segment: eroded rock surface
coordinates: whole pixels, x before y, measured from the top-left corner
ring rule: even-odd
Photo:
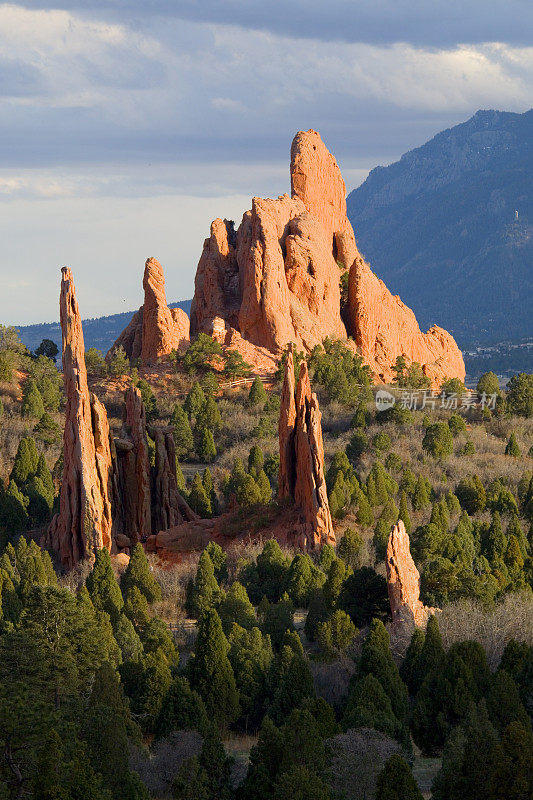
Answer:
[[[280,460],[279,479],[279,498],[292,498],[301,516],[299,543],[305,549],[313,550],[327,543],[336,543],[327,494],[324,472],[324,455],[320,412],[317,397],[311,391],[306,361],[302,363],[298,383],[295,389],[294,369],[292,352],[288,353],[286,365],[280,412],[279,431]]]
[[[71,568],[82,559],[93,559],[97,550],[103,547],[112,548],[112,522],[111,489],[112,463],[109,439],[109,426],[105,409],[96,396],[89,392],[84,357],[85,352],[81,320],[71,269],[64,267],[62,271],[60,302],[60,318],[62,331],[63,373],[66,400],[64,438],[64,462],[59,511],[53,518],[45,538],[46,544],[58,552],[64,567]]]
[[[425,625],[430,614],[434,613],[435,609],[426,607],[420,600],[420,576],[411,555],[409,538],[403,521],[399,520],[397,524],[392,528],[387,545],[386,560],[387,584],[393,624],[414,624],[418,626]]]
[[[353,230],[346,214],[345,185],[337,162],[314,130],[296,134],[291,147],[291,198],[286,194],[274,199],[253,198],[251,210],[246,212],[237,230],[229,220],[214,220],[198,266],[191,315],[191,335],[205,332],[228,346],[231,339],[249,344],[248,359],[259,369],[271,371],[264,357],[265,350],[277,358],[290,341],[307,352],[328,337],[343,339],[352,336],[376,380],[390,380],[397,355],[404,355],[408,361],[418,361],[436,388],[447,377],[465,378],[463,358],[450,334],[435,326],[425,334],[421,332],[414,314],[377,279],[358,252]],[[349,269],[349,302],[341,317],[339,281]]]
[[[375,377],[385,382],[391,381],[394,376],[392,369],[398,356],[405,356],[408,362],[418,362],[434,387],[438,387],[447,377],[457,377],[463,382],[465,378],[465,369],[463,357],[452,336],[442,328],[434,326],[426,333],[421,332],[413,311],[404,304],[398,296],[393,296],[386,286],[372,271],[361,256],[357,255],[350,269],[349,278],[349,327],[365,363],[369,365]]]
[[[161,264],[154,258],[148,258],[145,264],[143,283],[144,293],[144,304],[134,315],[130,322],[112,346],[107,356],[109,358],[119,346],[123,347],[128,358],[133,359],[140,358],[144,364],[153,364],[160,358],[166,356],[189,340],[189,318],[181,308],[169,309],[166,298],[164,273]]]

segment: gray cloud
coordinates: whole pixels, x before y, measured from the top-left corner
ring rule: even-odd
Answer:
[[[271,32],[277,35],[336,41],[384,44],[403,42],[432,47],[446,47],[461,43],[475,43],[491,41],[503,41],[519,45],[530,44],[533,25],[533,6],[529,0],[412,0],[267,0],[144,0],[56,0],[53,6],[73,10],[105,12],[113,14],[116,19],[141,19],[158,15],[197,22],[236,25],[246,28]],[[30,8],[47,8],[50,4],[37,0],[27,0],[25,5]]]

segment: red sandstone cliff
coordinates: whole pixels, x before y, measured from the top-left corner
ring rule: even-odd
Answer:
[[[317,132],[311,130],[296,134],[291,147],[291,197],[284,195],[276,199],[253,198],[251,210],[245,213],[237,231],[231,222],[215,219],[198,265],[191,315],[191,335],[202,331],[239,350],[247,342],[247,357],[261,369],[269,369],[267,352],[277,357],[290,341],[308,352],[327,336],[343,339],[351,335],[376,378],[387,381],[392,377],[392,367],[398,355],[420,362],[435,387],[446,377],[464,378],[464,362],[455,342],[447,332],[434,326],[426,335],[420,331],[414,314],[375,277],[358,252],[352,227],[346,215],[345,186],[339,167]],[[345,269],[349,269],[349,306],[344,315],[348,330],[341,318],[339,280]]]

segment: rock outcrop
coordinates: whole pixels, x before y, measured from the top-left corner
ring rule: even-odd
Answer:
[[[143,364],[153,364],[160,358],[166,356],[174,349],[178,350],[180,346],[189,341],[189,318],[181,308],[169,309],[166,300],[164,273],[160,263],[154,258],[148,258],[145,264],[143,283],[144,293],[144,304],[134,315],[128,325],[114,343],[107,355],[109,359],[118,347],[122,346],[129,359],[140,358]]]
[[[291,349],[287,356],[279,423],[280,463],[278,489],[280,498],[292,498],[300,516],[298,543],[305,549],[314,550],[327,543],[336,543],[327,494],[324,472],[324,457],[320,411],[317,398],[311,391],[306,361],[302,362],[298,383],[295,388],[293,357]]]
[[[382,281],[375,275],[360,255],[356,255],[349,272],[349,302],[348,307],[349,327],[365,363],[369,365],[375,377],[384,382],[390,382],[394,376],[392,369],[398,356],[405,356],[408,362],[418,362],[434,387],[438,387],[446,377],[457,377],[463,382],[465,378],[465,368],[462,355],[452,336],[442,328],[434,326],[426,333],[422,333],[412,310],[405,305],[398,296],[393,296]]]
[[[63,441],[64,462],[59,511],[53,518],[45,539],[47,545],[57,551],[64,566],[69,569],[82,559],[92,559],[99,548],[106,547],[111,550],[112,538],[112,463],[107,415],[104,407],[95,395],[89,392],[84,357],[85,352],[81,320],[71,270],[65,267],[62,271],[60,302],[60,316],[62,332],[63,372],[66,399],[65,424]]]
[[[420,576],[411,555],[409,538],[403,521],[399,520],[397,524],[392,528],[387,545],[386,560],[387,584],[393,624],[400,624],[424,626],[428,618],[436,609],[426,607],[420,600]]]
[[[265,353],[278,357],[290,341],[308,352],[327,337],[344,339],[351,335],[377,380],[390,380],[397,355],[404,355],[408,361],[419,361],[435,387],[448,377],[465,378],[464,362],[452,336],[435,326],[426,334],[421,332],[413,313],[378,280],[358,252],[353,230],[346,214],[345,186],[339,167],[317,132],[311,130],[296,134],[291,147],[291,198],[286,194],[275,199],[253,198],[251,210],[246,212],[238,229],[230,221],[218,219],[213,222],[198,265],[191,314],[191,336],[203,331],[229,346],[231,339],[238,350],[243,342],[248,343],[248,359],[265,371],[270,368]],[[349,270],[349,303],[341,318],[339,282],[345,270]]]
[[[145,541],[152,533],[185,522],[199,519],[178,492],[176,477],[176,455],[171,429],[154,428],[150,432],[155,444],[155,467],[150,466],[145,410],[139,389],[131,387],[126,391],[121,435],[112,440],[105,407],[88,388],[82,326],[71,270],[63,267],[60,300],[60,311],[63,345],[63,375],[67,401],[64,435],[64,462],[59,511],[53,518],[43,543],[57,552],[63,564],[68,570],[84,559],[93,560],[97,551],[104,547],[113,552],[127,550],[136,542]]]

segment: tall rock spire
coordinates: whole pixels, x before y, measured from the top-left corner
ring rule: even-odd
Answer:
[[[294,369],[292,347],[287,357],[280,412],[279,433],[280,460],[278,493],[280,498],[292,497],[301,515],[301,530],[300,543],[310,551],[327,543],[336,543],[327,494],[324,471],[324,457],[320,411],[317,397],[311,391],[306,361],[301,364],[298,385],[294,388]]]
[[[392,528],[387,545],[386,559],[387,584],[393,624],[414,624],[418,626],[424,625],[429,617],[436,609],[426,607],[420,600],[420,576],[410,552],[410,541],[403,520],[399,520]]]
[[[99,548],[106,547],[111,550],[111,536],[112,520],[110,490],[112,463],[109,439],[109,426],[105,409],[96,396],[89,392],[85,365],[83,331],[71,270],[65,266],[62,270],[60,301],[60,317],[62,333],[63,373],[66,401],[66,415],[64,433],[64,461],[59,513],[54,516],[46,538],[47,544],[58,552],[65,567],[70,568],[84,558],[92,559]]]

